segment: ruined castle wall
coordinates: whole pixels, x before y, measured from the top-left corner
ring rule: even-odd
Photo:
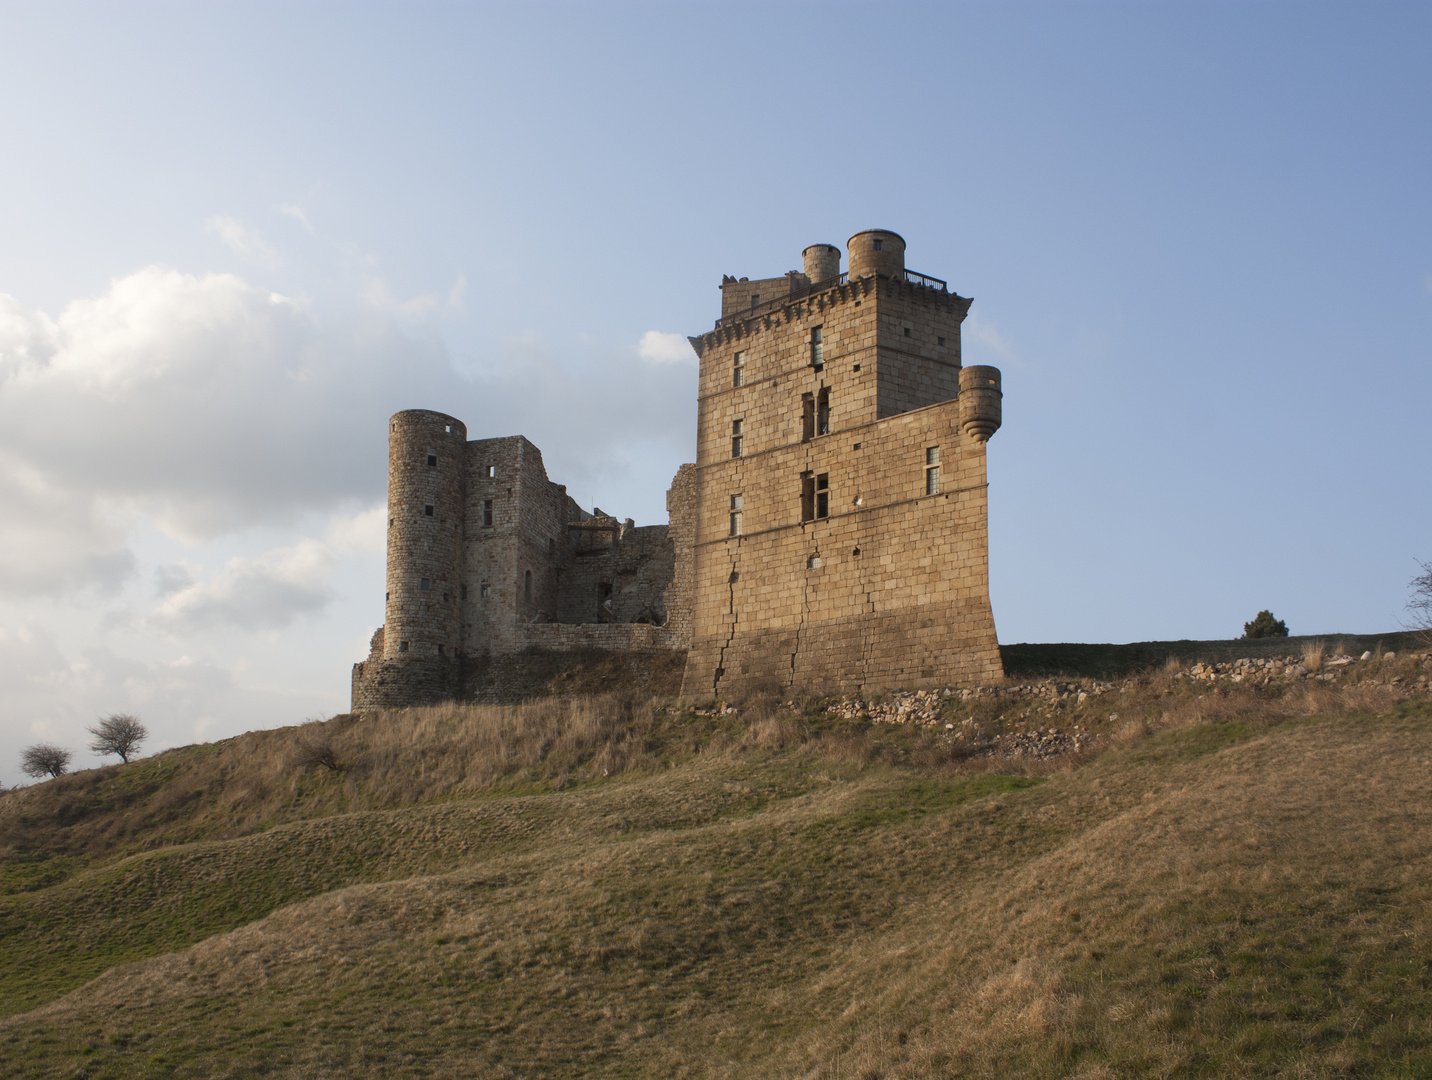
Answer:
[[[695,464],[683,464],[679,469],[667,493],[668,533],[672,545],[673,565],[672,577],[664,591],[664,605],[667,615],[666,625],[678,647],[689,647],[691,633],[694,584],[694,549],[698,511],[699,483]]]
[[[666,525],[626,529],[611,546],[571,558],[562,573],[559,621],[563,623],[647,623],[662,626],[666,621],[665,592],[674,574],[674,550]]]

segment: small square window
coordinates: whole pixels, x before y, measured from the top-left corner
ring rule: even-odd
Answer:
[[[806,565],[808,569],[813,569],[821,567],[821,559],[819,555],[809,555]]]
[[[424,516],[434,516],[434,507],[431,505],[425,505],[424,510]]]
[[[450,602],[450,594],[445,591],[442,595],[442,599],[444,603]]]
[[[486,583],[479,584],[479,598],[486,601],[490,596],[490,586]]]
[[[937,338],[937,342],[938,346],[943,347],[946,343],[946,338],[942,336]]]
[[[420,581],[420,589],[423,591],[431,591],[431,581],[427,578],[422,578]]]
[[[910,327],[904,327],[903,330],[904,336],[908,338],[912,336],[912,332]]]
[[[853,365],[853,371],[858,373],[861,369],[861,364],[857,363]]]
[[[451,425],[445,425],[445,432],[450,434],[452,430]]]
[[[879,239],[875,239],[873,242],[873,250],[879,251],[883,249],[883,240]]]
[[[853,444],[853,450],[860,450],[863,443],[857,442]]]
[[[438,463],[438,459],[436,455],[427,455],[427,465],[434,468]]]
[[[409,641],[399,641],[399,652],[405,653],[405,652],[409,651]]]
[[[752,294],[750,300],[750,306],[754,308],[758,306],[759,300],[759,294]]]

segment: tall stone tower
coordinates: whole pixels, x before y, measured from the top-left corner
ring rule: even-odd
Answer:
[[[692,639],[682,692],[689,698],[740,692],[766,686],[844,693],[989,680],[1003,675],[988,591],[986,441],[1001,424],[1000,372],[993,367],[961,367],[960,328],[972,301],[949,291],[944,281],[905,270],[905,241],[895,232],[867,229],[848,240],[849,273],[839,274],[840,251],[831,244],[815,244],[804,251],[804,269],[769,279],[723,279],[721,316],[714,330],[690,339],[700,359]]]

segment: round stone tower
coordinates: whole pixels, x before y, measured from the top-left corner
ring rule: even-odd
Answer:
[[[960,372],[959,414],[962,430],[980,443],[986,442],[1001,425],[1002,411],[1001,373],[997,367],[976,365],[962,368]]]
[[[427,410],[404,410],[391,416],[388,478],[387,589],[382,657],[411,672],[411,677],[400,677],[413,701],[449,699],[455,693],[461,625],[460,601],[466,458],[466,426],[453,417]]]
[[[813,285],[838,276],[841,256],[839,248],[829,244],[814,244],[803,250],[804,273]]]
[[[891,277],[902,276],[905,268],[904,258],[905,242],[899,234],[885,230],[872,229],[856,233],[847,242],[849,257],[849,276],[851,280],[877,273]]]

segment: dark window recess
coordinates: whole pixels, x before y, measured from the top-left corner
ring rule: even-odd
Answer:
[[[814,474],[805,471],[801,476],[801,521],[808,521],[813,519],[815,515],[815,481]]]
[[[809,441],[815,436],[815,402],[813,393],[803,393],[802,398],[802,441]]]
[[[409,651],[409,641],[399,641],[399,651],[404,653]]]
[[[823,327],[813,327],[810,334],[810,364],[817,372],[823,369]]]
[[[859,557],[861,554],[861,550],[858,546],[853,549],[852,554],[855,557]]]
[[[460,586],[460,600],[467,600],[468,591],[467,586],[464,584]]]
[[[388,522],[388,526],[392,528],[394,521],[394,519],[390,517]]]
[[[450,594],[445,591],[442,595],[442,599],[444,603],[449,602],[450,600]]]
[[[431,591],[431,581],[427,578],[422,578],[420,581],[420,591]]]
[[[945,337],[938,337],[937,342],[938,346],[943,347],[946,343]]]
[[[437,647],[437,654],[440,656],[444,655],[444,647],[440,643]]]
[[[817,400],[816,417],[816,435],[826,435],[830,433],[830,393],[829,388],[822,388],[819,392]]]
[[[853,365],[853,371],[858,373],[861,369],[861,364],[857,363]]]
[[[910,327],[904,327],[904,336],[908,338],[912,336],[912,331]]]
[[[427,455],[427,465],[434,468],[438,463],[438,458],[434,455]]]
[[[490,528],[493,524],[493,500],[484,500],[482,512],[482,525]]]
[[[390,597],[390,593],[386,592],[385,593],[385,603],[388,602],[388,601]]]
[[[484,600],[490,598],[490,587],[486,582],[479,585],[479,598]]]
[[[857,442],[853,444],[853,450],[860,450],[863,443]]]
[[[524,599],[530,602],[532,598],[532,572],[528,570],[524,572]]]
[[[828,474],[818,474],[815,480],[815,495],[816,499],[815,514],[817,518],[828,518],[829,507]]]
[[[875,239],[873,242],[873,249],[877,251],[882,250],[883,241],[880,239]]]
[[[751,294],[750,306],[753,308],[757,307],[759,303],[759,294]]]
[[[424,510],[424,516],[434,516],[434,507],[431,505],[425,505]]]

